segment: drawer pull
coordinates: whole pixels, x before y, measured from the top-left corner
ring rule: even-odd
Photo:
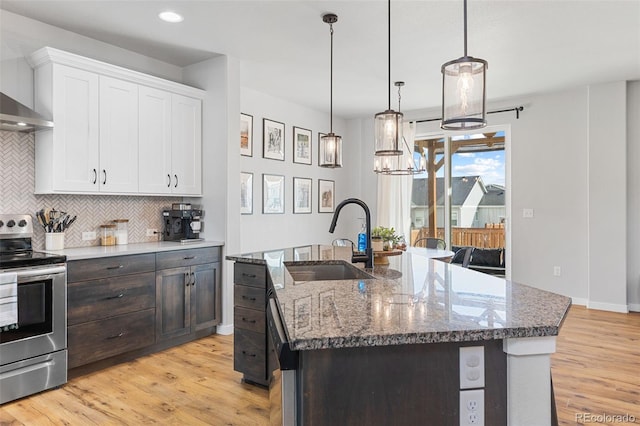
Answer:
[[[256,357],[256,354],[252,353],[249,353],[243,350],[242,353],[243,355],[252,357]]]
[[[126,295],[123,293],[121,293],[115,296],[111,296],[105,298],[108,300],[115,299],[118,299],[123,297]]]
[[[196,259],[196,256],[188,256],[183,258],[185,260],[191,260]]]
[[[254,297],[248,297],[244,295],[242,295],[242,299],[248,300],[251,301],[256,301],[256,298]]]
[[[119,334],[107,337],[107,339],[114,339],[118,338],[123,337],[125,333],[124,332],[120,332]]]
[[[117,265],[119,266],[112,266],[105,268],[108,270],[114,270],[121,269],[125,266],[121,265]]]
[[[250,323],[256,323],[256,320],[248,320],[247,318],[243,317],[242,316],[242,321]]]
[[[244,273],[243,271],[242,276],[250,278],[257,278],[257,275],[253,274]]]

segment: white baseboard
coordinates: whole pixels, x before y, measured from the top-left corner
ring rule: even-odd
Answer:
[[[629,311],[636,312],[640,312],[640,304],[629,304],[628,307]]]
[[[587,308],[592,309],[608,311],[615,312],[624,313],[628,313],[629,309],[627,305],[615,304],[589,301],[587,304]]]
[[[217,334],[225,335],[229,335],[233,334],[234,330],[234,325],[232,324],[221,324],[217,326],[216,331]]]
[[[587,306],[588,302],[588,299],[584,298],[578,298],[572,297],[572,304],[574,305]]]

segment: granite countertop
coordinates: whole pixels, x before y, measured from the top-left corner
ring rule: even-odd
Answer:
[[[308,246],[237,255],[227,256],[228,260],[267,265],[275,290],[276,299],[292,349],[296,350],[426,343],[472,341],[557,335],[562,322],[571,303],[570,298],[432,259],[438,251],[419,248],[410,248],[400,256],[389,258],[389,265],[365,270],[376,278],[368,279],[294,282],[283,262],[350,261],[350,248],[316,245]]]
[[[123,245],[78,247],[46,252],[55,254],[66,255],[68,261],[87,259],[110,257],[115,256],[141,254],[168,251],[220,246],[225,244],[219,241],[204,241],[184,243],[168,241],[159,241],[161,242],[139,243],[135,243]]]

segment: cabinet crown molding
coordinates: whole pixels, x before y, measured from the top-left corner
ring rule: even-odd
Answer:
[[[180,83],[125,68],[50,47],[44,47],[30,54],[27,60],[31,67],[35,69],[50,63],[60,64],[93,72],[98,74],[112,77],[155,88],[168,91],[203,100],[207,91]]]

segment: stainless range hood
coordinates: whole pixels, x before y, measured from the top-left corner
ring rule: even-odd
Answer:
[[[0,130],[16,131],[23,132],[33,132],[39,130],[53,129],[53,122],[43,117],[36,112],[1,92],[0,93]]]

